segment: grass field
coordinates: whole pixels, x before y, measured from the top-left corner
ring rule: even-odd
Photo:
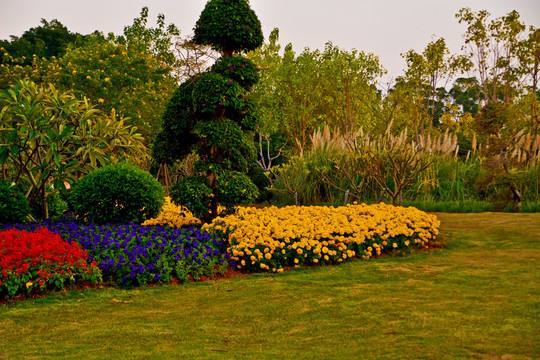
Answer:
[[[540,259],[540,214],[481,213],[477,214],[440,214],[442,249],[399,257],[389,257],[367,261],[352,261],[339,266],[297,270],[283,273],[242,276],[220,281],[124,290],[109,288],[64,292],[0,307],[0,359],[367,359],[540,359],[540,273],[538,263]]]

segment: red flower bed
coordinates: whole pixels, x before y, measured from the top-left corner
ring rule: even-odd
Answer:
[[[74,283],[78,280],[89,281],[93,283],[101,282],[101,273],[95,262],[89,265],[87,264],[88,256],[86,250],[81,249],[80,244],[66,242],[60,236],[44,228],[40,228],[34,232],[12,229],[0,232],[0,298],[13,296],[20,292],[42,291],[48,288],[63,288],[66,283]]]

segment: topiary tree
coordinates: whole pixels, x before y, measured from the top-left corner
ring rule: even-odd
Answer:
[[[196,26],[193,42],[203,45],[209,45],[223,55],[207,72],[189,78],[177,88],[168,105],[162,119],[162,130],[157,136],[152,155],[157,162],[169,164],[195,151],[199,159],[194,165],[195,175],[182,179],[172,188],[171,197],[174,202],[186,206],[197,216],[207,222],[218,215],[218,205],[222,205],[225,212],[231,212],[236,205],[255,200],[259,194],[257,188],[246,174],[255,159],[255,151],[251,134],[257,124],[254,106],[248,97],[248,92],[259,79],[258,68],[253,62],[242,56],[241,52],[255,49],[261,45],[263,39],[260,23],[247,0],[212,0],[207,3]]]
[[[125,163],[120,163],[101,168],[83,177],[73,188],[69,198],[70,206],[78,217],[84,221],[89,221],[100,224],[109,223],[125,223],[134,222],[139,224],[158,215],[164,202],[164,189],[151,174],[133,165]]]
[[[234,52],[247,51],[254,50],[261,46],[263,41],[263,36],[260,22],[255,13],[250,7],[248,0],[211,0],[207,4],[200,16],[194,29],[195,34],[192,41],[197,44],[208,45],[213,49],[222,53],[224,57],[231,57]]]

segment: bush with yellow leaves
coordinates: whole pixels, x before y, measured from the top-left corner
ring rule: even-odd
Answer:
[[[247,207],[238,209],[236,214],[214,219],[212,223],[203,225],[203,229],[221,235],[229,241],[229,253],[237,268],[248,272],[263,271],[283,272],[284,267],[320,264],[331,264],[354,258],[366,259],[393,251],[425,247],[437,236],[440,223],[435,216],[411,207],[407,208],[394,206],[382,203],[374,205],[349,205],[342,207],[302,206],[291,206],[280,208],[274,206],[260,209]]]
[[[186,207],[177,205],[171,202],[170,197],[165,197],[165,202],[162,209],[161,213],[155,218],[151,219],[145,221],[142,225],[148,226],[157,225],[167,225],[178,228],[185,226],[201,225],[201,221],[192,214]]]

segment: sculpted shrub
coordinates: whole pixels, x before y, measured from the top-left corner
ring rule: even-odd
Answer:
[[[83,177],[74,187],[70,196],[70,205],[80,220],[94,222],[99,224],[112,223],[141,223],[158,215],[164,202],[164,190],[157,180],[148,173],[133,165],[122,163],[104,167]]]

